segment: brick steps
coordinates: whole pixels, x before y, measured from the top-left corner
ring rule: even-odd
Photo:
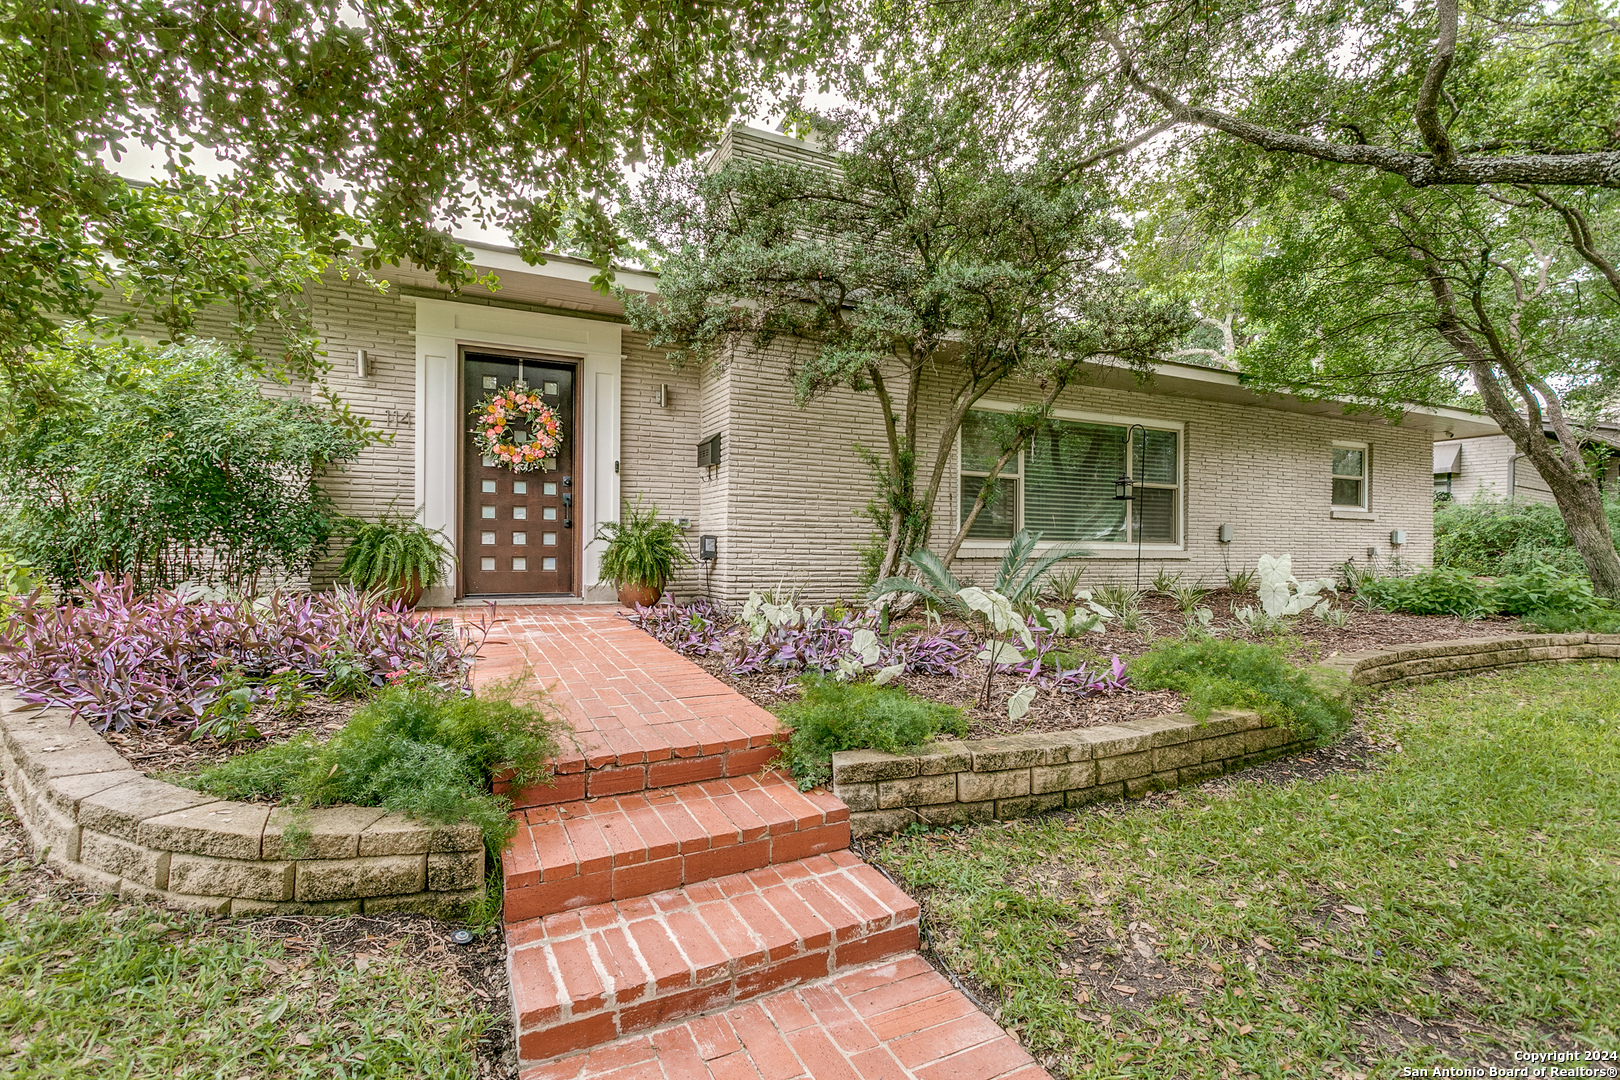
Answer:
[[[915,949],[918,941],[918,905],[882,875],[845,850],[656,893],[529,920],[508,926],[508,961],[521,1061],[538,1061],[607,1042]]]
[[[503,862],[507,922],[517,922],[567,910],[647,895],[710,879],[846,848],[849,841],[849,811],[841,801],[821,790],[802,794],[784,774],[768,773],[557,806],[529,808]]]
[[[498,793],[509,795],[517,808],[557,804],[756,773],[774,761],[781,726],[775,717],[618,616],[608,611],[559,608],[522,610],[503,607],[474,671],[475,685],[527,673],[554,694],[552,702],[566,714],[578,745],[554,762],[554,783],[511,791],[506,784],[497,785]]]
[[[854,969],[824,981],[774,993],[750,1002],[526,1069],[520,1080],[802,1080],[1047,1080],[1047,1075],[1019,1045],[916,955]]]

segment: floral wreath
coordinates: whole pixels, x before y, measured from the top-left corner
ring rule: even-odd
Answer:
[[[555,457],[562,441],[560,422],[555,411],[520,381],[485,397],[474,410],[475,424],[472,431],[482,452],[515,471],[522,472],[538,469],[545,460]],[[517,442],[525,427],[529,437],[527,442]]]

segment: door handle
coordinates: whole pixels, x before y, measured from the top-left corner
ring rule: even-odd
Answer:
[[[573,504],[573,498],[572,493],[564,493],[562,496],[562,502],[564,507],[571,507]]]

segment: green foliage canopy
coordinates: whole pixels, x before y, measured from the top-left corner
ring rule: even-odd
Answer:
[[[236,305],[245,349],[255,326],[284,323],[291,337],[286,358],[296,370],[318,365],[315,349],[286,297],[361,242],[370,268],[409,258],[454,285],[468,279],[467,255],[442,224],[472,218],[504,225],[530,258],[569,239],[606,264],[616,241],[603,207],[624,162],[696,153],[752,94],[821,50],[832,23],[831,7],[816,0],[614,0],[610,3],[291,0],[270,5],[234,0],[0,0],[0,360],[17,369],[29,347],[54,338],[53,316],[89,317],[103,296],[116,297],[182,333],[200,308],[217,299]],[[168,179],[153,187],[133,185],[108,167],[136,144],[155,149],[169,162]],[[224,179],[205,179],[199,148],[228,165]]]

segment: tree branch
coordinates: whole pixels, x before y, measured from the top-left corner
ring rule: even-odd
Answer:
[[[1192,105],[1141,75],[1118,38],[1109,33],[1104,37],[1118,58],[1122,74],[1132,87],[1164,108],[1175,122],[1215,129],[1265,150],[1298,154],[1332,162],[1365,166],[1401,176],[1415,187],[1449,184],[1473,186],[1492,183],[1620,188],[1620,151],[1611,151],[1548,155],[1523,154],[1492,157],[1453,157],[1440,162],[1432,152],[1415,152],[1362,144],[1346,144],[1261,126],[1222,110]]]
[[[1445,78],[1454,60],[1457,38],[1458,0],[1437,0],[1439,35],[1434,56],[1422,82],[1415,110],[1415,121],[1424,142],[1433,154],[1433,163],[1440,166],[1449,164],[1454,160],[1455,154],[1449,135],[1439,115],[1439,105]]]

